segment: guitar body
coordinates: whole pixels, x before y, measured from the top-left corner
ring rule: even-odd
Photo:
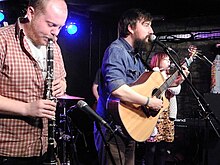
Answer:
[[[136,104],[132,104],[127,102],[122,102],[117,98],[110,96],[108,102],[108,109],[117,123],[122,125],[123,127],[123,132],[127,135],[128,135],[133,139],[138,142],[142,142],[149,138],[156,124],[159,117],[159,116],[163,110],[168,108],[169,104],[169,102],[165,96],[164,92],[160,97],[163,101],[163,108],[158,111],[155,115],[147,115],[143,110],[142,106]],[[165,81],[161,73],[159,72],[144,72],[138,79],[138,80],[134,82],[131,87],[134,90],[138,93],[142,95],[147,97],[151,97],[153,96],[153,92],[157,90],[164,82]]]

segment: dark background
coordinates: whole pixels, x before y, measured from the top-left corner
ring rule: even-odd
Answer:
[[[145,9],[154,16],[153,27],[156,35],[164,42],[170,46],[176,51],[179,56],[174,59],[183,59],[189,55],[187,50],[190,45],[194,45],[212,62],[219,51],[216,49],[215,45],[220,42],[220,15],[219,11],[220,1],[218,0],[201,1],[197,0],[166,1],[162,0],[138,0],[134,1],[124,0],[68,0],[69,15],[68,20],[73,19],[78,23],[79,29],[76,35],[71,36],[66,33],[65,26],[61,31],[58,41],[63,53],[63,57],[67,73],[67,94],[75,96],[84,97],[86,102],[91,106],[94,104],[95,99],[92,94],[91,87],[97,70],[100,66],[104,51],[109,44],[117,38],[117,22],[122,12],[131,7],[137,7]],[[178,96],[178,117],[179,121],[176,125],[176,141],[171,147],[170,161],[177,164],[219,164],[219,160],[218,156],[220,146],[219,141],[209,122],[205,123],[205,120],[199,115],[202,111],[188,84],[184,81],[181,92]],[[76,104],[77,100],[66,100],[68,113],[71,118],[74,126],[74,132],[78,156],[82,164],[97,164],[96,159],[96,153],[93,142],[93,124],[89,117],[81,111],[70,107]],[[211,66],[205,62],[198,59],[195,59],[190,67],[190,73],[189,80],[198,91],[203,95],[210,92]],[[15,22],[18,16],[24,15],[27,1],[23,0],[6,0],[0,2],[0,7],[6,14],[6,21],[10,24]],[[149,59],[153,52],[162,50],[155,44],[150,52],[142,56],[145,59]],[[215,106],[212,110],[217,118],[220,118],[219,106]],[[139,159],[142,152],[142,143],[137,146],[137,158]],[[219,102],[219,97],[217,96],[211,99],[214,103]],[[218,124],[213,120],[215,127],[219,130]]]

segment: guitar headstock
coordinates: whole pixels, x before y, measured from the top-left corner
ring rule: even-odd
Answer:
[[[195,56],[198,52],[197,47],[193,45],[190,45],[188,49],[189,55],[191,57]]]
[[[195,58],[194,57],[198,55],[196,54],[199,54],[197,47],[193,45],[190,45],[188,49],[189,54],[189,58],[185,58],[184,61],[184,63],[188,68],[192,62],[193,62]]]

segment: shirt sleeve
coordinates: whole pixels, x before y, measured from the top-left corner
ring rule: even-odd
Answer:
[[[178,95],[180,93],[181,89],[181,85],[177,85],[179,86],[173,87],[168,88],[169,91],[174,95]]]
[[[126,84],[126,67],[125,61],[126,55],[126,51],[119,47],[115,46],[113,47],[111,47],[106,50],[103,62],[102,69],[102,73],[106,83],[108,89],[110,93],[118,88],[124,84]]]

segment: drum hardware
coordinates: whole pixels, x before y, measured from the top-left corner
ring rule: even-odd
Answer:
[[[82,99],[84,98],[74,96],[64,95],[65,96],[58,97],[58,101],[59,109],[57,113],[58,118],[57,125],[57,144],[58,156],[60,163],[60,165],[79,165],[79,162],[77,154],[76,145],[76,140],[78,136],[79,133],[81,133],[77,128],[73,128],[73,124],[71,118],[67,115],[66,102],[66,101],[71,100],[75,100]],[[73,131],[76,130],[76,132]]]

